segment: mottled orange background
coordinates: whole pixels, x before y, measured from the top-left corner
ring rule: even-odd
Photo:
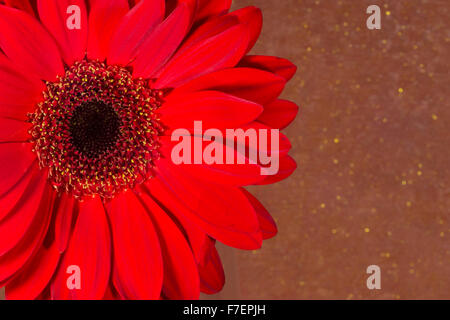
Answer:
[[[234,8],[255,4],[263,10],[265,24],[261,38],[253,52],[289,58],[299,66],[299,71],[284,93],[284,97],[295,101],[302,107],[299,117],[285,132],[291,139],[293,146],[292,154],[300,167],[290,179],[276,185],[251,188],[276,219],[280,235],[264,243],[262,251],[246,252],[221,247],[228,282],[222,293],[208,298],[219,299],[450,299],[450,175],[449,160],[450,134],[449,75],[450,17],[448,0],[234,0]],[[366,29],[366,7],[377,3],[382,9],[382,30]],[[381,266],[382,290],[369,291],[366,286],[366,267],[373,264]]]
[[[284,97],[295,101],[302,107],[298,118],[286,131],[293,144],[292,154],[300,167],[291,178],[277,185],[251,188],[276,219],[280,235],[264,243],[262,250],[255,252],[244,252],[231,249],[223,249],[228,282],[223,293],[211,298],[281,299],[450,299],[450,122],[449,86],[450,36],[450,4],[448,0],[392,0],[388,1],[340,0],[234,0],[235,8],[251,5],[261,7],[264,15],[264,30],[253,53],[275,55],[289,58],[298,65],[299,71],[285,92]],[[373,3],[382,8],[382,30],[368,30],[366,26],[366,9]],[[366,267],[373,264],[381,266],[381,290],[368,290],[366,286]]]

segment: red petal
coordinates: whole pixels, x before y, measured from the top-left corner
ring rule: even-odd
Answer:
[[[119,24],[122,19],[129,10],[128,1],[126,0],[98,0],[89,2],[91,3],[89,18],[89,29],[87,51],[89,59],[94,59],[105,60],[109,47],[111,39]]]
[[[42,79],[50,81],[55,81],[57,76],[64,74],[64,69],[59,51],[57,46],[52,38],[39,22],[26,13],[10,7],[0,6],[0,46],[7,56],[15,63],[22,66],[38,76]]]
[[[58,249],[60,253],[63,253],[66,249],[70,238],[73,219],[73,216],[77,214],[78,210],[78,201],[71,195],[63,192],[58,200],[58,204],[55,210],[55,240]]]
[[[184,53],[173,59],[165,66],[155,83],[155,88],[173,87],[177,87],[199,76],[223,69],[232,67],[236,65],[242,57],[248,45],[248,28],[244,25],[237,25],[220,34],[198,43],[187,49]]]
[[[259,200],[246,190],[242,188],[242,190],[253,206],[258,216],[258,218],[263,237],[264,240],[272,238],[277,234],[278,230],[275,222],[269,213],[259,201]]]
[[[289,61],[285,59],[276,57],[268,56],[250,55],[243,58],[239,64],[239,66],[243,67],[247,67],[256,68],[268,71],[276,74],[284,78],[288,81],[294,76],[297,70],[297,67]]]
[[[213,17],[200,25],[185,39],[181,47],[177,50],[176,57],[185,51],[185,50],[194,45],[209,38],[217,35],[229,29],[230,28],[239,24],[239,18],[235,16],[227,15],[223,15],[221,16]]]
[[[39,169],[36,160],[30,167],[26,172],[13,187],[0,197],[0,202],[2,210],[0,212],[0,222],[6,217],[7,217],[14,207],[18,207],[23,201],[27,199],[29,193],[34,192],[34,188],[36,187],[35,183],[31,184],[33,177],[39,174]],[[22,202],[18,203],[20,199]]]
[[[198,9],[196,15],[196,20],[202,20],[208,17],[225,13],[229,10],[232,2],[232,0],[199,0],[198,3],[199,1]]]
[[[258,144],[258,153],[264,152],[270,154],[273,152],[278,153],[281,157],[287,154],[290,150],[292,146],[289,140],[283,133],[279,132],[279,136],[278,149],[272,150],[272,144],[270,132],[273,128],[266,125],[262,123],[256,122],[252,123],[241,127],[245,131],[251,129],[255,130],[258,134],[258,142],[262,139],[260,136],[263,131],[267,132],[267,146],[262,145]],[[247,147],[251,147],[247,141],[246,142]]]
[[[249,158],[250,150],[258,156],[262,153],[270,155],[273,153],[277,154],[281,157],[285,156],[290,150],[292,146],[288,138],[282,133],[278,132],[279,137],[278,148],[274,149],[274,146],[271,140],[271,134],[272,130],[277,130],[257,121],[243,125],[239,128],[245,133],[255,132],[257,138],[256,145],[247,139],[245,139],[245,146],[240,137],[227,135],[226,130],[220,129],[225,140],[225,144],[233,146],[242,154],[245,150],[245,156]],[[263,140],[267,137],[267,141]],[[240,149],[246,149],[241,151]]]
[[[2,196],[12,188],[24,175],[29,169],[33,161],[37,159],[35,154],[31,150],[33,146],[29,143],[5,143],[0,145],[0,196]]]
[[[176,8],[166,20],[156,27],[154,31],[147,37],[140,48],[135,61],[132,64],[134,68],[134,76],[139,77],[150,78],[167,62],[183,39],[189,28],[191,20],[191,12],[188,6],[184,2]]]
[[[211,236],[228,245],[238,248],[252,250],[260,247],[262,240],[257,219],[254,211],[250,204],[243,194],[236,188],[200,183],[196,180],[187,178],[181,173],[179,168],[166,161],[162,160],[157,164],[158,172],[158,178],[150,179],[148,186],[151,193],[171,211],[176,215],[183,215],[195,223],[203,230]]]
[[[23,70],[19,68],[11,61],[2,54],[0,54],[0,117],[10,117],[28,121],[27,113],[35,111],[35,104],[42,99],[42,93],[46,87],[45,86],[42,81],[38,78],[28,74]]]
[[[30,123],[14,119],[0,118],[0,143],[15,142],[25,142],[30,139],[30,134],[29,136],[28,131],[31,127]]]
[[[5,4],[11,7],[25,11],[30,14],[34,16],[35,14],[35,13],[32,6],[29,1],[30,0],[4,0]]]
[[[57,42],[59,46],[63,60],[70,66],[76,61],[81,60],[85,55],[87,43],[88,27],[87,11],[84,0],[38,0],[37,4],[41,22],[53,36]],[[81,11],[81,22],[80,29],[68,29],[67,22],[73,12],[67,12],[70,5],[75,5],[79,7]]]
[[[45,289],[53,275],[59,261],[60,256],[55,242],[48,248],[43,245],[29,263],[22,269],[17,277],[14,277],[12,281],[8,283],[5,290],[7,300],[32,300],[39,296],[40,293]]]
[[[191,177],[211,183],[233,186],[241,186],[254,184],[267,178],[261,175],[262,171],[262,167],[249,159],[245,156],[245,164],[239,164],[236,163],[228,164],[226,162],[227,153],[231,152],[233,155],[233,159],[238,159],[238,153],[234,148],[218,141],[204,142],[202,137],[191,136],[191,150],[196,150],[196,145],[202,146],[201,153],[203,154],[206,148],[215,148],[222,151],[223,153],[219,163],[212,163],[204,161],[201,163],[195,163],[195,157],[192,153],[188,163],[177,164],[178,167]],[[161,142],[162,145],[161,150],[162,155],[167,159],[171,159],[173,149],[178,142],[172,142],[168,137],[162,137]]]
[[[22,239],[24,239],[26,234],[30,229],[37,214],[41,199],[44,197],[44,192],[46,189],[46,176],[40,171],[34,174],[25,192],[10,212],[8,212],[0,222],[0,258],[6,254],[19,244]]]
[[[52,281],[51,286],[52,299],[68,299],[97,300],[103,298],[105,292],[110,278],[111,258],[110,232],[103,205],[99,198],[95,198],[80,203],[80,210],[76,225],[66,251],[58,268],[56,276]],[[67,285],[67,281],[71,274],[66,273],[68,266],[79,266],[81,273],[81,288],[70,290]]]
[[[38,201],[39,203],[33,222],[25,236],[15,248],[0,258],[0,287],[6,284],[17,271],[24,266],[27,261],[37,252],[41,245],[47,232],[50,221],[52,210],[52,206],[55,193],[52,190],[49,184],[45,183],[46,189],[41,199],[36,199],[32,195],[29,201]],[[41,172],[42,176],[46,177],[46,172]]]
[[[268,72],[257,69],[247,68],[232,68],[222,70],[205,75],[189,82],[182,86],[175,89],[168,97],[169,100],[172,96],[183,95],[190,91],[211,90],[221,91],[232,95],[264,105],[273,101],[280,95],[284,88],[285,84],[284,78],[278,76]]]
[[[112,283],[110,283],[105,293],[105,295],[103,298],[103,300],[123,300],[123,299],[114,287]]]
[[[237,17],[238,17],[240,21],[248,26],[249,30],[249,34],[250,36],[247,51],[248,52],[253,48],[257,41],[261,33],[263,22],[263,18],[262,13],[260,9],[252,6],[246,7],[235,11],[230,14]]]
[[[211,238],[203,231],[192,221],[185,216],[180,214],[176,215],[169,211],[167,211],[169,216],[176,218],[187,237],[189,241],[190,246],[197,264],[202,264],[206,261],[208,253],[209,253],[210,243],[216,241]],[[152,192],[145,186],[143,186],[143,190],[152,197]],[[164,209],[168,210],[165,206]]]
[[[196,263],[189,245],[186,239],[179,229],[172,220],[148,194],[142,193],[140,196],[148,210],[154,222],[155,228],[158,234],[160,241],[164,266],[164,278],[163,287],[164,295],[171,299],[181,299],[194,300],[199,299],[200,289],[200,281]]]
[[[207,294],[213,294],[217,293],[222,290],[225,283],[225,276],[221,260],[216,248],[213,243],[209,249],[208,258],[204,264],[199,265],[199,269],[201,280],[201,291]]]
[[[272,127],[281,129],[285,128],[294,120],[297,115],[299,109],[297,105],[290,101],[280,99],[275,101],[274,102],[264,106],[264,112],[259,116],[258,120]]]
[[[280,158],[280,163],[279,172],[275,175],[271,176],[267,176],[267,178],[258,184],[264,185],[276,183],[283,180],[287,178],[296,170],[297,166],[297,165],[294,159],[289,156],[285,156]]]
[[[193,128],[194,121],[202,121],[203,128],[233,128],[250,122],[257,118],[262,112],[263,108],[258,104],[245,100],[217,91],[201,91],[199,92],[187,93],[179,97],[172,99],[167,99],[162,108],[158,109],[158,112],[161,116],[161,121],[169,127],[173,129],[182,128]]]
[[[107,210],[111,223],[113,238],[114,259],[113,270],[113,280],[115,286],[123,297],[127,299],[159,299],[163,280],[163,262],[161,256],[161,251],[159,241],[151,220],[148,215],[146,210],[133,193],[129,191],[118,196],[107,204]]]
[[[157,24],[161,23],[165,12],[165,2],[162,0],[147,0],[145,1],[140,1],[133,9],[129,11],[121,21],[116,31],[111,40],[107,59],[109,64],[114,64],[127,65],[135,55],[138,48],[152,31]]]

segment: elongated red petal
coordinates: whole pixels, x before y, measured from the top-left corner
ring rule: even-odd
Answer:
[[[275,175],[269,176],[264,180],[258,184],[264,185],[271,184],[281,181],[287,178],[292,174],[293,174],[297,167],[297,165],[294,159],[289,156],[285,156],[280,158],[280,163],[279,172]]]
[[[277,234],[278,230],[275,222],[269,213],[264,207],[259,200],[246,190],[242,188],[243,192],[249,200],[254,208],[258,216],[258,219],[264,240],[272,238]]]
[[[39,249],[47,232],[50,221],[51,220],[52,206],[55,194],[49,184],[45,183],[46,189],[41,199],[29,199],[29,201],[38,201],[37,213],[36,213],[32,224],[19,244],[6,254],[0,258],[0,288],[12,280],[13,275],[23,267],[36,253]],[[41,170],[40,174],[44,177],[47,173]]]
[[[75,228],[66,251],[58,268],[56,276],[52,281],[51,286],[51,294],[53,299],[80,299],[84,300],[99,299],[103,298],[110,278],[111,258],[111,253],[110,232],[102,202],[99,198],[94,198],[80,203],[80,210]],[[75,266],[79,267],[81,288],[69,288],[68,281],[70,276],[77,277],[76,268],[74,273],[67,273],[69,266]]]
[[[264,112],[259,116],[258,120],[272,127],[281,129],[285,128],[294,120],[297,115],[299,109],[297,105],[290,101],[280,99],[264,106]]]
[[[114,33],[116,31],[121,20],[129,10],[128,1],[126,0],[98,0],[94,1],[90,1],[91,7],[89,17],[89,27],[88,38],[87,53],[89,59],[96,59],[103,60],[106,58],[111,40]]]
[[[196,15],[196,20],[202,20],[208,17],[225,13],[229,10],[232,2],[232,0],[199,0],[198,3],[199,1],[198,9]]]
[[[269,56],[254,55],[250,55],[245,57],[240,61],[239,66],[244,67],[258,68],[264,70],[274,73],[285,78],[287,82],[294,76],[297,70],[297,67],[289,61],[289,60],[277,57]]]
[[[107,59],[109,64],[115,64],[126,65],[134,58],[139,47],[152,32],[157,24],[161,23],[164,17],[165,8],[165,4],[164,0],[142,0],[135,7],[126,14],[120,22],[118,27],[111,40],[108,52]]]
[[[107,204],[107,211],[110,218],[112,228],[114,257],[113,272],[113,280],[115,286],[123,297],[127,299],[159,299],[163,280],[163,263],[159,241],[152,222],[148,215],[146,210],[135,195],[130,190],[114,198],[111,202]]]
[[[11,60],[15,63],[22,66],[38,76],[42,79],[50,81],[55,81],[57,76],[64,74],[64,68],[58,48],[53,39],[37,20],[26,13],[19,10],[0,5],[0,47]]]
[[[59,261],[60,255],[57,248],[56,242],[53,242],[50,247],[42,246],[36,254],[20,272],[18,276],[14,277],[8,284],[5,290],[7,300],[32,300],[39,296],[39,295],[47,286],[54,273]]]
[[[196,179],[212,183],[231,186],[241,186],[250,185],[264,180],[266,177],[261,175],[263,171],[262,167],[256,163],[257,159],[253,161],[243,154],[245,163],[237,163],[237,161],[230,163],[226,163],[227,154],[233,155],[233,159],[238,159],[238,155],[241,156],[235,148],[219,141],[204,142],[202,137],[192,136],[189,146],[195,151],[190,154],[189,161],[175,164],[188,175]],[[178,142],[170,141],[169,137],[161,137],[161,154],[167,159],[172,159],[172,153]],[[216,155],[215,159],[208,159],[209,151],[201,163],[196,163],[194,152],[199,152],[204,155],[207,149],[213,149],[222,151],[222,156]],[[197,151],[197,145],[202,147]]]
[[[256,153],[256,157],[258,157],[258,164],[262,154],[265,155],[279,155],[280,158],[285,156],[290,150],[292,146],[288,138],[282,132],[257,121],[243,125],[227,134],[229,130],[219,129],[224,138],[225,144],[232,146],[241,154],[250,157],[247,155]],[[277,130],[278,136],[278,142],[272,141],[272,130]],[[245,134],[256,137],[256,139],[245,139]],[[210,137],[207,131],[203,134],[205,138]],[[240,132],[243,134],[236,134]]]
[[[222,263],[219,255],[215,246],[213,242],[210,246],[209,252],[207,254],[208,258],[203,264],[199,265],[199,269],[201,280],[201,291],[207,294],[213,294],[217,293],[222,290],[225,283],[225,276]]]
[[[132,64],[134,68],[134,77],[140,77],[151,78],[169,59],[182,41],[188,30],[191,22],[191,12],[188,6],[184,3],[182,3],[160,24],[153,31],[144,41],[141,46],[135,60]]]
[[[285,86],[285,79],[269,72],[251,68],[230,68],[211,73],[190,81],[184,85],[175,89],[168,97],[168,99],[178,95],[183,95],[189,92],[205,90],[215,90],[220,91],[251,101],[264,105],[273,102],[281,93]]]
[[[23,176],[19,179],[17,183],[12,186],[7,192],[0,196],[1,209],[0,214],[0,222],[9,215],[13,208],[18,206],[19,200],[25,201],[28,196],[28,193],[34,192],[35,184],[30,184],[38,169],[37,161],[35,161],[27,170]]]
[[[11,7],[25,11],[30,14],[30,15],[35,16],[35,13],[33,8],[29,0],[4,0],[5,4]]]
[[[188,244],[187,240],[173,221],[148,194],[142,193],[140,196],[153,220],[160,241],[164,267],[164,278],[163,287],[164,295],[171,299],[182,299],[191,300],[199,298],[200,290],[200,281],[197,266],[192,252]]]
[[[32,145],[29,143],[4,143],[0,145],[0,196],[3,195],[14,186],[30,167],[33,161],[36,160],[36,155],[32,151]]]
[[[251,122],[259,116],[264,109],[258,104],[245,100],[217,91],[200,91],[198,92],[188,93],[179,98],[168,99],[158,111],[161,117],[161,121],[170,128],[174,129],[181,128],[192,128],[195,121],[202,121],[204,128],[233,128]]]
[[[249,6],[235,11],[229,14],[238,17],[240,21],[248,26],[249,34],[249,41],[246,53],[248,52],[253,48],[259,37],[261,33],[263,22],[262,11],[258,8],[253,6]]]
[[[38,0],[37,3],[40,19],[43,24],[56,40],[62,55],[63,60],[70,66],[76,61],[78,61],[84,58],[86,52],[88,29],[88,14],[84,0]],[[70,19],[79,13],[80,26],[74,24],[69,30],[68,23],[75,23]],[[77,6],[80,10],[80,12],[71,10],[71,6]]]
[[[217,16],[207,20],[196,28],[183,42],[183,43],[177,51],[176,56],[180,55],[189,48],[196,44],[209,38],[217,35],[229,29],[230,28],[239,24],[239,18],[235,16],[227,15],[223,15],[221,16]]]
[[[27,133],[30,128],[30,123],[14,119],[0,118],[0,143],[15,142],[25,142],[30,139],[30,135]]]
[[[32,179],[28,187],[28,192],[24,193],[17,203],[12,209],[0,222],[0,257],[3,256],[14,248],[25,236],[25,235],[29,230],[38,212],[40,201],[43,197],[46,189],[46,177],[41,173],[36,173]]]
[[[262,240],[258,222],[254,211],[246,198],[237,188],[218,186],[212,184],[200,183],[193,179],[186,178],[177,167],[167,161],[162,160],[157,164],[158,172],[158,178],[150,179],[148,186],[152,194],[176,215],[184,215],[212,237],[230,246],[243,249],[256,249],[260,247]]]
[[[192,46],[182,54],[172,60],[165,66],[154,85],[155,88],[173,87],[177,87],[199,76],[223,69],[233,67],[237,64],[244,54],[248,44],[248,28],[244,25],[237,25],[220,34],[198,43]]]
[[[28,74],[22,69],[15,65],[13,61],[10,60],[2,54],[0,52],[0,117],[10,117],[22,120],[27,120],[27,113],[35,111],[35,104],[41,100],[45,86],[40,79],[32,75]]]
[[[57,206],[55,209],[55,241],[59,252],[62,253],[66,250],[70,237],[73,218],[78,212],[78,201],[71,195],[66,193],[62,193],[59,198]]]
[[[172,217],[176,218],[180,226],[184,232],[188,240],[195,259],[198,265],[205,263],[208,255],[211,242],[214,242],[215,240],[211,238],[198,226],[191,220],[187,216],[180,214],[175,214],[166,207],[164,207],[166,211]],[[144,185],[142,188],[148,194],[153,197],[152,192],[153,191],[149,191],[148,187]],[[157,199],[155,201],[159,202]],[[177,207],[176,205],[173,207]]]

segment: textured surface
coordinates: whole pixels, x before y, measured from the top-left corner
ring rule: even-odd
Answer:
[[[449,2],[445,0],[394,0],[378,2],[382,9],[382,29],[370,31],[366,26],[366,8],[376,1],[332,0],[234,0],[235,8],[253,4],[263,10],[265,22],[262,36],[253,52],[287,57],[299,65],[299,72],[288,86],[284,96],[297,102],[302,108],[296,122],[285,131],[293,143],[293,154],[300,167],[289,180],[273,186],[252,189],[278,221],[279,235],[265,243],[262,250],[257,252],[236,252],[237,266],[227,268],[237,270],[238,295],[233,298],[252,299],[345,299],[384,298],[389,299],[450,298],[450,203],[449,132],[450,106],[448,101],[450,26]],[[380,265],[382,274],[382,290],[369,291],[366,286],[366,267],[372,264]],[[232,298],[235,291],[226,289],[221,297]]]
[[[298,74],[288,86],[284,97],[294,100],[301,106],[301,113],[296,121],[286,132],[293,142],[293,154],[299,165],[298,171],[288,180],[277,185],[252,189],[279,222],[279,236],[265,243],[262,250],[254,253],[223,249],[228,282],[223,293],[210,298],[275,299],[450,298],[450,169],[448,164],[450,143],[448,90],[449,74],[450,17],[448,0],[398,0],[372,1],[358,0],[234,0],[235,8],[253,4],[262,8],[265,20],[263,34],[255,49],[255,53],[276,55],[289,58],[300,67]],[[367,6],[376,3],[382,6],[382,30],[368,31],[365,24]],[[371,292],[365,286],[367,265],[378,264],[382,272],[382,290]]]

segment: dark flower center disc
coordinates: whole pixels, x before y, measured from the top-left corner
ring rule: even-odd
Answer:
[[[102,102],[96,101],[86,103],[76,108],[70,121],[70,131],[73,145],[81,152],[90,157],[95,157],[103,153],[113,146],[116,143],[120,133],[121,122],[118,115],[112,107]]]

